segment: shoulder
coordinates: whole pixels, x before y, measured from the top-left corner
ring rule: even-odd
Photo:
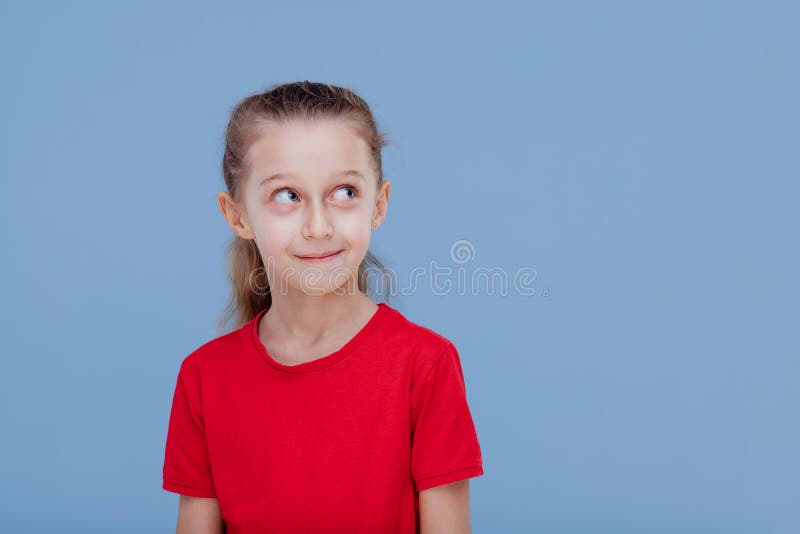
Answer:
[[[402,340],[403,344],[411,348],[428,352],[441,352],[451,341],[441,333],[428,326],[425,326],[410,319],[403,313],[393,307],[386,305],[389,311],[390,318],[387,322],[387,336],[391,339],[398,340]]]
[[[388,348],[395,347],[402,347],[403,352],[407,355],[412,373],[412,382],[423,378],[445,354],[458,354],[453,342],[441,332],[412,320],[395,308],[389,307],[393,319],[389,322],[387,335],[384,341],[384,346]]]
[[[244,326],[225,334],[207,340],[198,345],[181,361],[179,372],[185,379],[198,378],[204,371],[212,373],[217,370],[221,364],[229,363],[243,353],[242,349],[245,344],[251,341],[249,337],[251,323],[247,322]]]

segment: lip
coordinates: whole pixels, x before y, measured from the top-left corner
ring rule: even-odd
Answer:
[[[339,250],[332,253],[322,253],[314,255],[304,256],[296,256],[302,260],[311,263],[324,263],[332,260],[336,258],[341,254],[342,250]]]

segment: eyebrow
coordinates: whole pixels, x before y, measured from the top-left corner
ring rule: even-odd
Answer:
[[[266,177],[259,182],[259,187],[263,186],[268,182],[288,179],[292,178],[297,179],[298,177],[291,173],[283,173],[279,172]],[[334,172],[330,176],[331,179],[339,177],[353,176],[358,178],[363,181],[365,179],[362,173],[356,170],[343,170]]]

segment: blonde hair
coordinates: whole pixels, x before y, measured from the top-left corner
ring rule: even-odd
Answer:
[[[260,128],[271,123],[284,123],[294,120],[336,119],[344,121],[369,147],[371,163],[380,187],[384,180],[382,169],[381,149],[389,144],[385,133],[378,132],[377,124],[367,103],[349,88],[305,81],[274,85],[265,91],[245,97],[233,108],[225,133],[225,149],[222,161],[222,172],[228,193],[238,202],[240,198],[243,181],[248,174],[248,149],[261,135]],[[254,240],[241,238],[234,233],[226,251],[229,262],[228,276],[231,284],[231,292],[219,323],[220,333],[224,332],[229,322],[233,320],[232,329],[237,329],[252,320],[260,311],[271,307],[271,297],[263,261]],[[358,270],[358,290],[367,295],[370,291],[368,272],[372,265],[378,269],[388,285],[390,280],[385,267],[373,253],[368,251]]]

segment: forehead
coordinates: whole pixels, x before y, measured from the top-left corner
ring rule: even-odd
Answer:
[[[274,124],[261,130],[260,136],[247,152],[251,173],[257,180],[274,173],[291,173],[305,178],[326,177],[332,172],[343,169],[355,169],[366,175],[370,171],[369,149],[365,141],[350,127],[338,121],[329,120],[311,121],[293,121],[288,123]]]

